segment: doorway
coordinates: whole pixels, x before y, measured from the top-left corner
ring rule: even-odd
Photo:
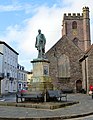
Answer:
[[[82,88],[82,81],[81,80],[77,80],[76,83],[76,92],[79,93],[81,92]]]

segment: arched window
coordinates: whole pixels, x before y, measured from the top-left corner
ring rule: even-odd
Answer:
[[[77,29],[77,23],[78,22],[74,21],[72,23],[72,29]]]
[[[76,38],[74,38],[73,41],[74,44],[78,46],[78,39]]]
[[[64,54],[61,56],[60,57],[58,60],[58,67],[59,73],[59,77],[64,78],[69,78],[70,76],[70,64],[69,57],[66,55]]]

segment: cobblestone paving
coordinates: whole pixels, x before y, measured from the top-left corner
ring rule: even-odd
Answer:
[[[81,102],[78,104],[74,104],[76,105],[69,106],[62,108],[52,110],[48,109],[40,109],[32,108],[16,107],[4,106],[0,106],[0,116],[2,117],[13,118],[11,117],[16,118],[27,118],[25,117],[30,118],[42,118],[59,117],[68,116],[81,115],[91,113],[93,113],[93,98],[92,100],[91,96],[84,94],[68,94],[68,100],[71,101],[77,101]]]

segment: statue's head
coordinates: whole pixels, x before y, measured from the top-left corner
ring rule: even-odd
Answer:
[[[38,33],[41,33],[41,30],[39,28]]]

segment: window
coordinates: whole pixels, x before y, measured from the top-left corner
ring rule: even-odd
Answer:
[[[72,29],[77,29],[77,23],[78,22],[74,21],[72,23]]]
[[[78,39],[76,38],[74,38],[73,41],[74,44],[78,46]]]
[[[50,74],[48,73],[49,69],[48,71],[48,66],[44,66],[43,70],[43,74],[46,75]]]
[[[58,60],[58,67],[59,75],[58,76],[62,78],[63,76],[63,78],[67,78],[70,77],[70,64],[69,57],[67,55],[63,54]]]
[[[23,80],[26,80],[26,75],[24,73],[24,77]]]

